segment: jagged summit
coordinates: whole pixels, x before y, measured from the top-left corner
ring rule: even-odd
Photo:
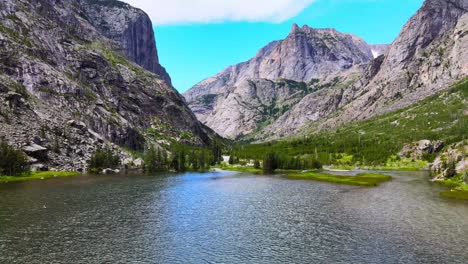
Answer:
[[[284,40],[275,41],[262,48],[251,60],[229,67],[217,75],[204,80],[184,94],[189,103],[199,95],[209,93],[217,93],[224,92],[246,80],[253,79],[267,79],[274,80],[282,78],[297,81],[309,81],[315,78],[320,78],[343,71],[359,64],[366,63],[373,59],[372,51],[365,41],[350,34],[341,33],[333,29],[315,29],[304,26],[300,28],[294,24],[291,30],[296,33],[289,34]]]

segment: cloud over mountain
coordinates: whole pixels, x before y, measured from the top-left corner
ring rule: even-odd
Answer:
[[[165,0],[123,0],[123,1],[140,8],[149,14],[154,24],[160,25],[192,23],[204,23],[228,21],[270,22],[282,22],[297,15],[315,0],[233,0],[173,0],[169,1]]]

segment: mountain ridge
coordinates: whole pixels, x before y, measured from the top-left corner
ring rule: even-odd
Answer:
[[[367,118],[399,109],[433,94],[461,79],[467,74],[466,35],[467,26],[466,3],[460,2],[427,0],[420,9],[406,24],[399,35],[390,46],[367,46],[372,58],[367,61],[319,78],[306,79],[304,84],[308,93],[304,94],[302,100],[288,107],[287,111],[273,118],[267,113],[252,116],[253,110],[244,106],[252,103],[252,94],[244,96],[250,88],[245,85],[229,83],[219,77],[227,75],[220,72],[211,82],[202,82],[184,95],[199,119],[222,135],[232,138],[243,137],[261,141],[277,139],[287,136],[339,126],[346,123]],[[210,95],[213,104],[203,106],[193,95],[201,97]],[[308,32],[313,30],[293,25],[289,38],[304,31]],[[237,127],[226,130],[226,124],[237,123]],[[254,81],[258,79],[245,78],[241,81]],[[262,122],[266,119],[270,119],[267,123]],[[246,121],[250,124],[244,128]]]

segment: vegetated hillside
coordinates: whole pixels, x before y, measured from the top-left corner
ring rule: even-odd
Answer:
[[[18,0],[0,0],[0,138],[4,138],[10,144],[26,152],[34,166],[70,170],[83,169],[94,150],[110,142],[123,148],[143,150],[149,141],[166,147],[172,141],[198,145],[207,145],[211,142],[208,129],[198,122],[180,94],[166,80],[158,61],[151,24],[147,15],[142,11],[117,1],[85,0],[65,0],[61,1],[45,0],[22,1]],[[104,22],[111,20],[112,31],[108,32]],[[115,146],[116,151],[122,149]]]
[[[241,157],[260,159],[267,153],[272,151],[289,156],[298,156],[307,154],[316,155],[321,162],[325,164],[370,165],[381,165],[396,157],[394,156],[401,151],[405,144],[424,139],[433,140],[441,140],[448,144],[459,142],[468,136],[468,78],[447,90],[441,92],[407,108],[366,120],[349,124],[337,129],[323,131],[318,134],[310,134],[297,138],[280,141],[275,141],[261,144],[239,145],[235,147],[235,152]],[[436,156],[427,156],[428,161]]]

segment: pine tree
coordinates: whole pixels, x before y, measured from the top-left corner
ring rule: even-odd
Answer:
[[[186,171],[186,157],[185,152],[183,149],[179,154],[179,170],[177,170],[182,172]]]
[[[260,162],[257,160],[255,160],[254,163],[254,167],[255,169],[259,169],[260,167]]]
[[[222,142],[219,141],[221,140],[215,139],[213,143],[212,151],[213,159],[213,165],[219,164],[223,159],[222,158],[222,154],[223,146]]]
[[[179,171],[179,154],[175,151],[173,151],[171,158],[171,166],[170,164],[171,169],[176,170],[174,171]]]
[[[276,153],[272,152],[267,154],[266,155],[263,162],[263,170],[268,173],[271,173],[275,171],[278,167],[278,156]]]
[[[200,166],[201,169],[204,170],[207,168],[207,164],[205,151],[200,151],[198,158],[198,162]]]

